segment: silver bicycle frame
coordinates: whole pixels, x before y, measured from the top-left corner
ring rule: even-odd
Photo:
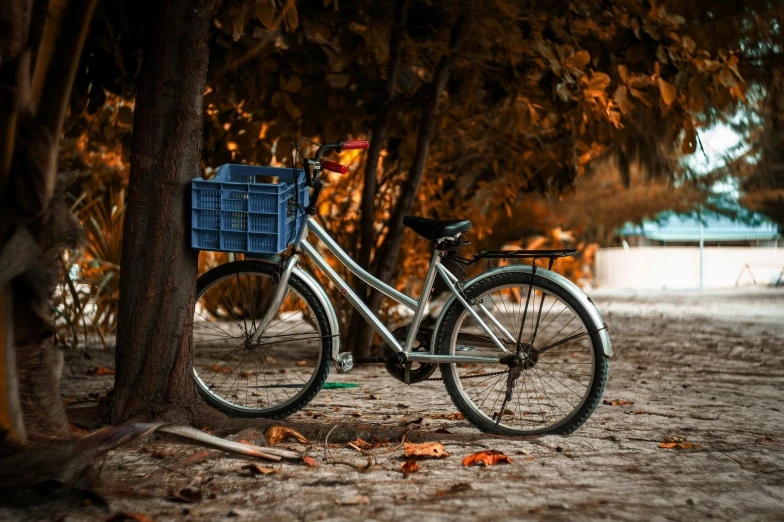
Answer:
[[[441,275],[450,291],[461,304],[466,308],[495,346],[499,348],[504,355],[510,352],[480,317],[456,285],[457,279],[441,265],[442,252],[435,249],[419,300],[415,300],[401,293],[373,276],[352,260],[316,221],[312,216],[303,224],[302,229],[308,228],[342,264],[361,280],[388,297],[413,311],[414,315],[405,341],[402,345],[311,244],[305,240],[306,233],[303,229],[293,246],[295,253],[284,265],[276,294],[271,300],[275,310],[280,307],[287,281],[282,279],[290,273],[290,267],[299,260],[297,252],[300,248],[325,274],[382,338],[395,352],[404,354],[407,361],[425,361],[433,363],[462,363],[499,362],[499,357],[485,357],[461,355],[436,355],[432,346],[429,353],[420,353],[411,351],[437,274]],[[497,321],[481,303],[478,308],[490,318],[491,323],[497,327]],[[500,331],[514,343],[514,338],[502,327]],[[261,323],[255,335],[260,335],[266,325]]]

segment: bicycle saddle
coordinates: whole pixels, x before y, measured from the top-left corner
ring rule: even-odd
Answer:
[[[447,237],[451,237],[463,232],[471,230],[473,224],[468,220],[436,220],[413,216],[405,216],[403,222],[404,225],[410,228],[419,235],[430,240],[435,240]]]

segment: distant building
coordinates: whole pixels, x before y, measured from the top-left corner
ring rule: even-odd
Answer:
[[[648,221],[640,225],[627,224],[618,231],[618,244],[625,242],[631,247],[654,246],[694,246],[699,244],[700,236],[700,220],[695,216],[689,216],[672,214],[653,221]],[[705,246],[748,246],[763,247],[784,246],[784,241],[776,224],[762,220],[757,224],[749,224],[734,220],[726,216],[714,214],[702,215],[702,233]]]
[[[616,233],[617,246],[598,249],[593,272],[596,286],[608,288],[663,288],[676,289],[730,287],[749,284],[765,284],[782,287],[784,277],[784,242],[777,226],[760,218],[750,224],[734,220],[721,215],[704,213],[702,217],[702,227],[697,217],[671,214],[662,215],[658,220],[646,222],[639,226],[628,224]],[[701,233],[705,248],[699,248]]]

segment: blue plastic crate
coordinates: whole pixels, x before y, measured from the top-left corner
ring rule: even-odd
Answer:
[[[305,207],[309,201],[309,190],[305,183],[305,172],[298,169],[296,175],[290,168],[264,167],[236,164],[227,164],[219,167],[216,177],[210,180],[194,179],[191,184],[192,200],[192,247],[201,250],[256,254],[276,254],[285,250],[293,241],[304,220],[304,214],[299,207]],[[258,182],[259,177],[268,178],[277,177],[277,183]],[[295,174],[298,180],[295,185]]]

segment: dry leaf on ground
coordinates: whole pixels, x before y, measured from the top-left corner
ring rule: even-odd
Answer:
[[[231,369],[228,368],[224,366],[217,365],[213,365],[208,367],[209,370],[220,373],[231,373]]]
[[[458,412],[453,413],[445,414],[436,414],[428,415],[429,418],[437,419],[456,420],[463,420],[464,418],[463,414]]]
[[[475,465],[492,466],[501,463],[505,463],[512,464],[513,460],[500,452],[491,450],[492,451],[481,452],[467,456],[463,460],[463,466],[470,466]]]
[[[441,458],[449,455],[442,443],[419,443],[421,444],[405,442],[405,456],[410,457],[414,456],[419,457],[430,457]]]
[[[109,368],[101,367],[97,367],[95,371],[95,375],[113,375],[115,374],[115,370]]]
[[[356,497],[345,499],[338,499],[334,502],[339,505],[346,505],[348,506],[353,505],[368,504],[370,499],[366,496],[356,496]]]
[[[400,465],[400,469],[402,473],[406,476],[412,473],[419,471],[418,463],[414,460],[408,460]]]
[[[257,464],[249,464],[241,467],[244,469],[249,470],[252,475],[266,475],[278,473],[281,471],[281,468],[263,467]]]
[[[110,516],[104,520],[107,522],[153,522],[153,520],[146,516],[141,514],[125,513],[121,512]]]
[[[444,496],[464,492],[472,489],[471,485],[467,483],[459,483],[452,486],[447,490],[436,490],[436,496]]]
[[[310,444],[308,439],[293,429],[282,426],[275,426],[266,430],[264,434],[266,441],[270,444],[276,444],[288,439],[293,439],[304,444]]]
[[[663,442],[659,444],[660,448],[668,449],[672,449],[676,448],[681,449],[696,449],[700,447],[700,446],[692,444],[688,442],[684,441],[685,442]]]
[[[361,448],[362,449],[369,449],[375,447],[375,445],[371,443],[360,438],[357,438],[352,444],[357,447]]]
[[[187,503],[197,503],[201,501],[202,497],[201,488],[193,483],[177,491],[170,492],[170,499],[175,501]]]
[[[311,457],[307,456],[302,458],[302,462],[311,467],[318,467],[318,463]]]
[[[604,399],[602,404],[614,406],[627,405],[631,405],[635,403],[633,401],[619,400],[617,399],[611,400]]]

